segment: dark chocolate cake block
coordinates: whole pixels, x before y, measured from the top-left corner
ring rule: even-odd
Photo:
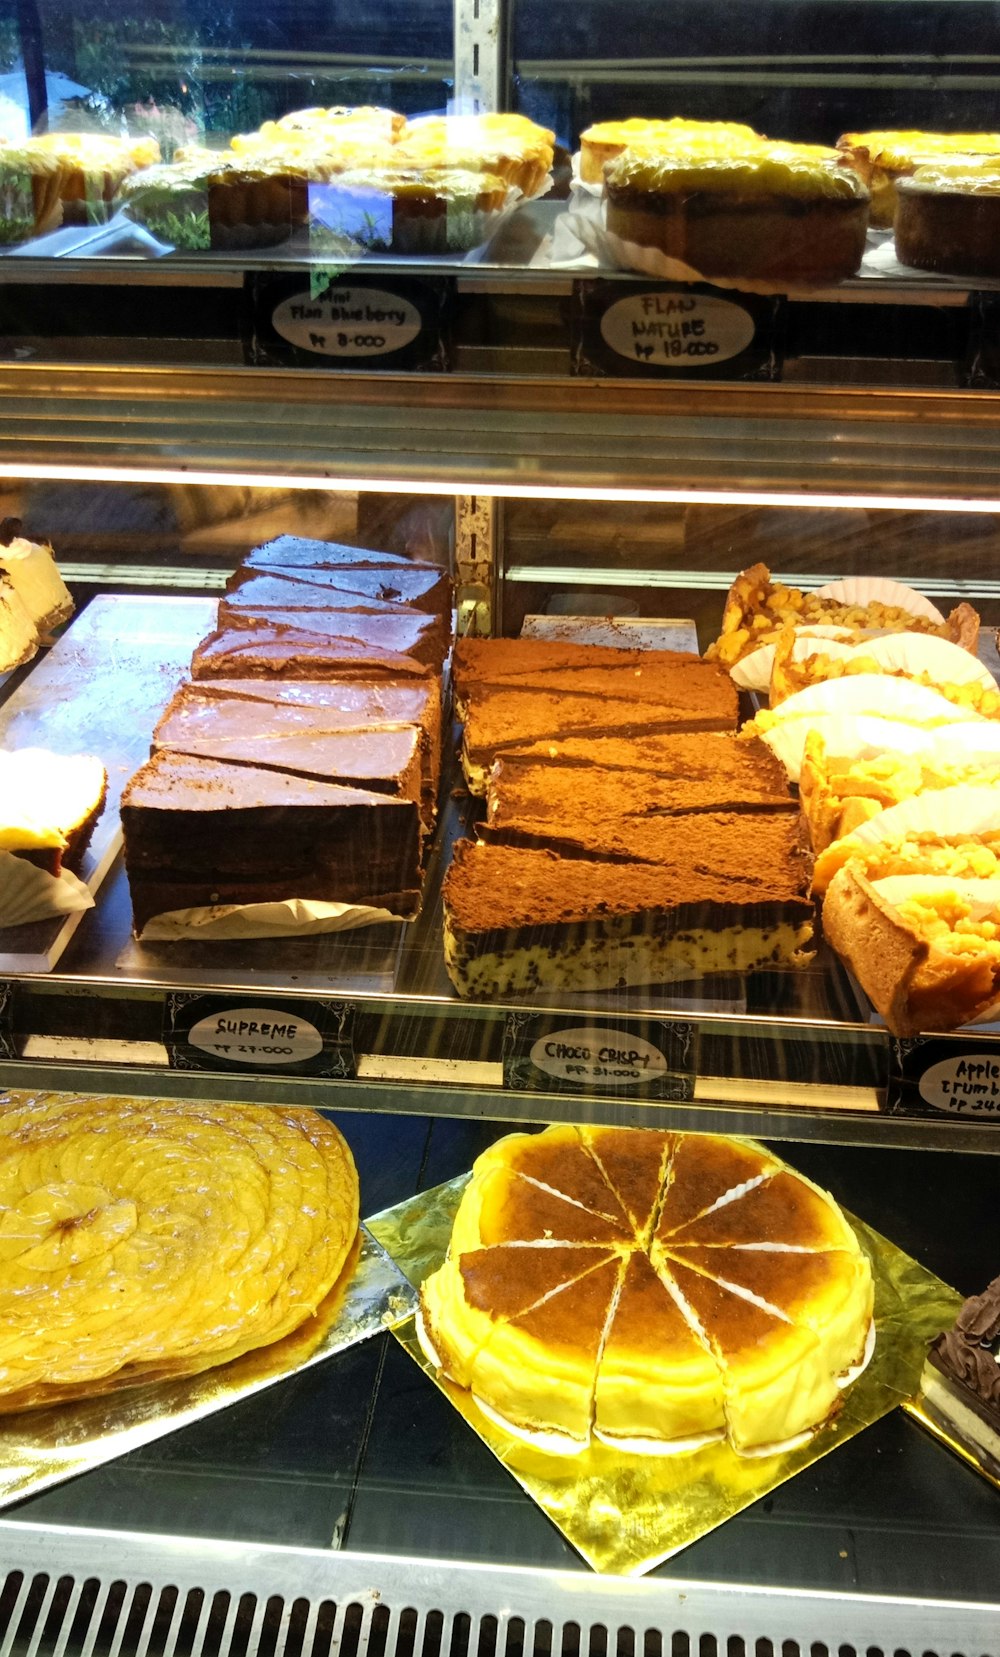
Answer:
[[[356,603],[377,606],[387,604],[402,605],[432,614],[446,616],[451,610],[450,582],[444,573],[432,566],[376,569],[325,569],[302,567],[286,569],[278,567],[265,571],[242,565],[226,585],[230,593],[264,581],[277,580],[285,587],[305,587],[310,602],[319,602],[315,595],[327,594],[329,603],[339,608],[350,608]]]
[[[965,1301],[952,1328],[941,1334],[931,1346],[921,1378],[920,1399],[928,1416],[994,1480],[1000,1482],[1000,1276],[993,1280],[984,1292]]]
[[[369,618],[353,617],[351,635],[313,630],[328,618],[312,615],[302,627],[290,623],[218,628],[199,644],[192,657],[191,672],[194,680],[247,677],[271,680],[426,679],[440,672],[440,664],[422,623],[429,618],[416,615],[404,617],[403,635],[384,618],[377,618],[375,627],[362,629],[360,624]],[[397,647],[400,643],[412,646],[420,655]]]
[[[344,787],[257,767],[160,751],[144,764],[127,785],[121,802],[126,861],[137,932],[156,914],[196,906],[245,904],[297,898],[370,905],[407,917],[419,910],[422,835],[418,802],[390,797],[370,790]]]
[[[403,556],[386,551],[361,548],[346,544],[290,535],[283,535],[254,548],[243,561],[244,567],[267,571],[276,568],[314,567],[323,569],[358,568],[413,568],[416,562]]]
[[[338,604],[335,594],[304,583],[259,576],[219,601],[218,628],[295,628],[327,636],[355,639],[370,646],[413,655],[418,659],[439,668],[450,647],[450,623],[442,617],[388,602],[367,604],[361,599]]]
[[[243,699],[205,700],[196,686],[182,687],[154,729],[152,748],[267,768],[302,777],[314,777],[325,782],[363,787],[393,797],[422,800],[426,828],[432,825],[436,790],[431,772],[427,740],[420,725],[407,723],[390,728],[355,722],[354,728],[328,729],[329,716],[315,709],[257,703]]]
[[[441,697],[436,679],[394,683],[351,679],[331,682],[250,680],[208,680],[182,684],[169,703],[156,727],[155,745],[182,747],[189,741],[231,732],[230,718],[238,720],[240,731],[278,733],[314,733],[402,731],[416,726],[422,734],[421,753],[427,786],[436,796],[441,764]]]

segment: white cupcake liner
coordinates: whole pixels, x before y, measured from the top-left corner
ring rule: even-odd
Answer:
[[[774,659],[775,646],[773,642],[761,646],[743,658],[730,671],[730,676],[735,684],[744,689],[765,692],[769,688]],[[821,639],[840,642],[852,638],[851,630],[840,626],[824,624],[812,624],[795,628],[796,639]]]
[[[933,734],[921,727],[868,715],[824,715],[811,721],[794,720],[763,733],[761,738],[784,766],[790,781],[798,783],[807,739],[814,730],[822,737],[828,754],[837,759],[855,759],[872,758],[886,751],[904,755],[916,754],[928,748],[928,738]],[[941,727],[943,731],[965,731],[974,727],[961,726]],[[1000,745],[996,756],[1000,759]]]
[[[54,876],[24,858],[0,850],[0,928],[4,929],[90,909],[95,906],[94,897],[81,880],[68,869],[64,869],[59,876]]]
[[[847,605],[864,607],[872,603],[878,603],[903,610],[915,616],[943,625],[946,619],[929,600],[908,586],[890,578],[877,576],[850,576],[830,582],[816,590],[817,595]]]
[[[988,723],[983,716],[970,709],[960,708],[935,690],[910,680],[887,675],[862,673],[811,685],[787,698],[772,711],[771,718],[780,724],[840,714],[868,715],[926,727],[967,722]]]
[[[567,216],[572,222],[567,226],[587,251],[595,257],[601,266],[634,271],[655,279],[688,284],[705,283],[717,288],[769,297],[800,294],[809,295],[831,286],[829,279],[814,283],[784,279],[766,280],[740,276],[707,275],[683,261],[666,254],[659,249],[622,238],[609,230],[604,220],[604,203],[599,216],[582,209]]]
[[[928,675],[938,684],[962,684],[975,682],[990,690],[997,690],[997,683],[990,671],[971,653],[951,641],[931,635],[905,632],[885,635],[854,645],[850,653],[856,658],[864,657],[875,660],[887,671]]]
[[[945,841],[958,840],[965,841],[1000,831],[1000,789],[961,784],[946,789],[933,791],[907,799],[858,826],[846,840],[838,843],[840,849],[849,845],[870,846],[920,835]]]

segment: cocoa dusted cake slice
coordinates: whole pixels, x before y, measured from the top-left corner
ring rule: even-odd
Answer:
[[[960,1310],[953,1327],[940,1335],[931,1346],[922,1374],[919,1399],[927,1416],[995,1482],[1000,1482],[1000,1277],[995,1278],[982,1294],[968,1298]]]
[[[359,788],[349,788],[257,767],[159,751],[128,782],[121,801],[126,861],[137,932],[159,913],[192,907],[276,901],[295,898],[362,904],[410,917],[418,911],[421,876],[421,829],[418,803]]]
[[[498,757],[537,743],[557,742],[567,737],[641,738],[653,734],[735,730],[737,711],[736,690],[725,675],[708,681],[695,677],[677,689],[676,697],[658,701],[508,689],[475,691],[469,700],[463,732],[462,765],[471,793],[484,796],[490,769]]]
[[[609,698],[624,698],[660,702],[690,693],[715,695],[718,707],[726,709],[730,728],[735,727],[737,704],[731,685],[727,693],[719,688],[720,669],[690,652],[568,644],[545,639],[462,639],[455,644],[454,671],[458,712],[463,718],[471,699],[491,690],[517,690]]]
[[[274,580],[280,582],[283,590],[304,587],[312,604],[315,595],[327,594],[329,603],[338,608],[351,608],[355,602],[378,607],[385,604],[400,605],[443,617],[451,613],[450,583],[444,572],[433,566],[375,569],[358,568],[326,569],[302,567],[285,569],[277,567],[265,572],[245,566],[237,570],[227,584],[227,592],[237,592],[249,586],[259,592],[259,583]]]
[[[513,809],[489,817],[481,832],[484,842],[552,851],[567,859],[583,858],[602,863],[643,863],[681,870],[688,866],[716,870],[723,879],[749,856],[763,859],[769,867],[784,859],[789,871],[795,870],[803,892],[808,889],[807,863],[796,812],[646,812],[623,805],[619,814],[598,816],[590,790],[580,778],[578,813],[567,818],[557,810],[535,814]],[[571,811],[572,790],[562,790],[562,795]]]
[[[402,639],[397,629],[381,621],[363,635],[356,616],[351,636],[313,631],[311,618],[309,627],[277,624],[247,628],[222,627],[209,634],[196,648],[190,665],[194,680],[244,677],[268,680],[319,680],[426,679],[437,675],[439,667],[431,650],[416,656],[397,646],[408,641],[420,647],[423,617],[405,618],[406,631]]]
[[[219,628],[252,629],[282,627],[300,629],[329,637],[351,638],[374,647],[410,654],[439,670],[450,647],[450,625],[443,617],[412,609],[404,605],[352,602],[344,594],[345,602],[339,606],[334,595],[301,582],[285,582],[269,577],[257,577],[245,586],[221,598],[218,609]]]
[[[553,852],[459,841],[444,886],[445,959],[449,976],[460,996],[478,1000],[550,990],[590,991],[688,980],[767,967],[804,965],[813,931],[813,909],[804,892],[802,872],[774,847],[763,848],[748,836],[746,819],[738,818],[729,861],[723,867],[707,865],[696,849],[705,818],[693,818],[688,861],[666,869],[644,864],[611,864],[559,857]]]
[[[503,754],[493,768],[488,789],[487,823],[498,835],[508,828],[529,833],[554,827],[558,833],[584,819],[589,823],[632,822],[653,826],[663,818],[700,811],[797,811],[784,769],[761,741],[743,743],[729,733],[694,733],[648,739],[656,748],[659,765],[629,763],[632,751],[643,747],[639,740],[573,739],[583,750],[602,749],[613,763],[604,766],[595,754],[591,762],[560,763],[538,743],[538,758]],[[637,780],[625,785],[623,772]]]

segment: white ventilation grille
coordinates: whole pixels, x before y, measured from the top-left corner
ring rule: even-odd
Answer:
[[[0,1657],[1000,1657],[1000,1608],[983,1605],[718,1587],[675,1579],[633,1582],[571,1573],[444,1565],[339,1553],[194,1542],[5,1524],[0,1529]]]

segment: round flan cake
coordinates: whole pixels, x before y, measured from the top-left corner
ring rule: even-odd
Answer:
[[[425,1351],[448,1378],[469,1390],[486,1413],[548,1449],[574,1452],[593,1438],[644,1452],[669,1453],[725,1437],[742,1454],[782,1447],[821,1426],[836,1411],[842,1387],[864,1361],[872,1327],[873,1287],[870,1266],[852,1229],[831,1197],[758,1146],[706,1135],[559,1125],[537,1134],[508,1135],[477,1160],[459,1208],[445,1262],[423,1285],[418,1326]]]

